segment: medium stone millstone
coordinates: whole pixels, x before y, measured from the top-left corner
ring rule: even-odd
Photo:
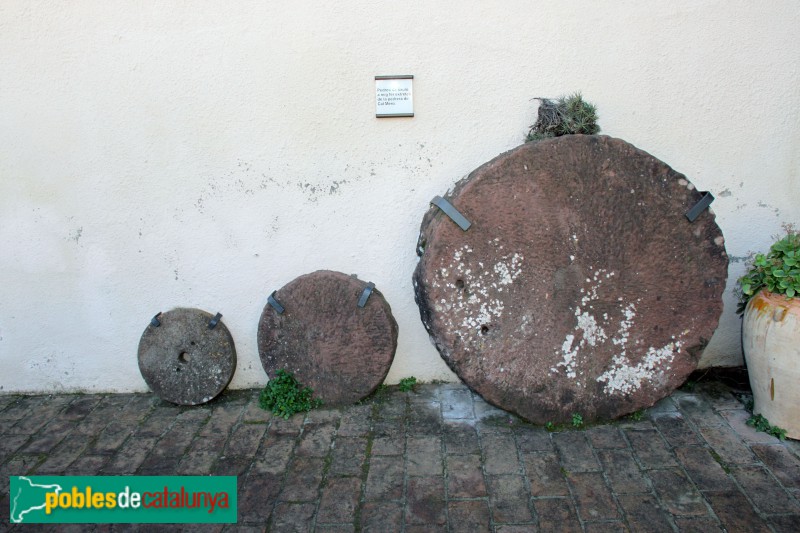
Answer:
[[[683,215],[702,198],[685,177],[650,155],[616,138],[573,135],[524,145],[492,160],[461,181],[447,199],[473,224],[465,233],[434,206],[424,215],[418,247],[420,261],[412,278],[422,320],[443,358],[460,378],[489,402],[538,423],[570,421],[573,413],[580,413],[585,421],[614,418],[647,407],[675,390],[696,367],[701,352],[715,330],[721,313],[728,263],[723,237],[709,209],[692,224]]]
[[[274,377],[277,370],[284,369],[292,373],[299,382],[314,391],[314,397],[322,399],[325,405],[343,405],[357,402],[372,393],[384,380],[393,360],[397,345],[398,327],[389,305],[381,293],[374,288],[364,308],[356,306],[368,283],[342,273],[327,271],[319,271],[296,278],[277,291],[273,297],[286,309],[281,315],[268,303],[264,308],[258,327],[258,348],[263,367],[269,376]]]
[[[229,331],[221,321],[213,329],[208,324],[214,317],[209,313],[198,309],[178,308],[161,314],[158,318],[160,326],[148,325],[141,337],[138,353],[138,360],[140,371],[147,384],[155,394],[164,400],[181,405],[196,405],[210,401],[223,391],[230,382],[235,371],[237,359],[233,340]]]

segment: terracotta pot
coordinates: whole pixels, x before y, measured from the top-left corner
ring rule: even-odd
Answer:
[[[743,326],[743,346],[751,385],[754,397],[754,413],[763,415],[773,425],[787,430],[787,437],[800,440],[800,297],[791,299],[762,290],[749,301],[745,311]]]

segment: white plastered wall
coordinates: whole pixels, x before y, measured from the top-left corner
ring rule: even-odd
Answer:
[[[400,328],[398,352],[388,382],[412,375],[424,380],[455,380],[430,343],[414,303],[411,282],[419,224],[431,198],[486,161],[519,144],[535,116],[535,96],[556,96],[579,89],[598,106],[603,132],[624,139],[663,160],[718,197],[713,205],[731,260],[724,314],[701,365],[740,365],[739,326],[732,290],[749,252],[766,249],[785,223],[800,223],[800,47],[798,2],[697,1],[497,2],[458,1],[136,2],[7,0],[0,3],[0,389],[4,391],[146,391],[136,363],[138,340],[151,315],[180,305],[221,313],[236,342],[239,361],[232,387],[259,386],[267,381],[256,350],[256,323],[269,293],[297,276],[320,268],[342,271],[375,282],[390,303]],[[414,74],[414,118],[375,119],[374,75]]]

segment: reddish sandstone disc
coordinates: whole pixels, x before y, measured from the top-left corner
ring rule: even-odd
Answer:
[[[436,207],[431,207],[423,219],[418,249],[421,258],[413,278],[421,318],[443,358],[465,383],[492,403],[537,423],[570,421],[573,413],[580,413],[585,421],[614,418],[649,406],[675,390],[696,367],[700,354],[719,323],[728,265],[723,236],[710,209],[691,224],[684,214],[702,198],[686,178],[652,156],[623,141],[609,137],[574,135],[523,145],[488,162],[458,184],[448,199],[473,225],[465,233]]]
[[[374,288],[363,309],[357,305],[368,283],[342,273],[327,271],[319,271],[296,278],[276,292],[274,298],[285,309],[281,315],[268,303],[264,308],[258,327],[258,348],[263,367],[270,377],[274,377],[278,369],[284,369],[292,373],[299,382],[314,391],[314,397],[322,399],[325,405],[343,405],[357,402],[372,393],[384,380],[393,360],[397,345],[398,328],[388,303],[380,292]]]

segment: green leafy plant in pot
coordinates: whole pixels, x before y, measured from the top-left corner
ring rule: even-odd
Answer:
[[[739,279],[739,287],[741,295],[739,312],[744,312],[743,329],[743,347],[754,398],[754,413],[763,416],[773,425],[785,429],[788,437],[800,440],[800,232],[789,230],[786,236],[774,243],[767,254],[756,254],[746,274]]]

